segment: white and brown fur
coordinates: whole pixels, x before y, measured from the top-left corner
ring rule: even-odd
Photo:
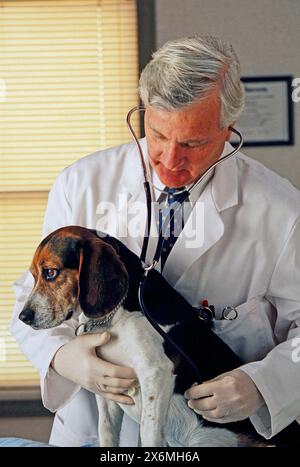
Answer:
[[[195,380],[194,374],[185,362],[155,330],[140,311],[137,292],[142,270],[140,260],[119,241],[109,236],[99,238],[94,231],[76,226],[69,226],[57,230],[44,239],[36,250],[30,270],[35,280],[35,285],[19,317],[25,323],[36,329],[52,328],[71,318],[77,318],[82,311],[81,321],[87,325],[109,315],[113,310],[117,310],[112,319],[100,327],[94,326],[92,332],[109,330],[113,339],[99,349],[99,356],[113,363],[127,365],[134,368],[141,389],[133,396],[135,405],[119,404],[96,395],[99,412],[99,437],[101,446],[118,446],[123,410],[140,424],[141,445],[154,447],[169,446],[238,446],[261,445],[261,442],[222,427],[208,425],[188,407],[182,394]],[[205,380],[238,366],[239,359],[196,315],[193,309],[164,279],[157,271],[153,271],[149,285],[145,292],[145,299],[154,313],[154,319],[167,328],[169,333],[201,367]],[[212,355],[222,356],[221,361],[215,360]]]

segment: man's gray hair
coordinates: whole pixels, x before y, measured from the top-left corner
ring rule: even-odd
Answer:
[[[152,106],[169,111],[178,109],[191,104],[204,97],[209,92],[218,87],[220,91],[221,106],[220,127],[225,128],[236,121],[244,106],[244,88],[240,78],[240,65],[239,60],[232,46],[213,36],[195,36],[167,42],[153,54],[151,60],[142,71],[139,88],[141,100],[145,106]]]

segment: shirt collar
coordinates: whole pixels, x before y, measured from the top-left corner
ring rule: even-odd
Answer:
[[[210,171],[205,177],[198,185],[194,188],[189,197],[191,203],[192,203],[193,206],[199,198],[201,194],[204,190],[206,186],[209,182],[213,176],[214,172],[215,171]],[[155,200],[159,200],[158,199],[161,194],[160,190],[164,190],[165,189],[165,185],[161,182],[155,170],[151,169],[152,182],[154,186],[153,190],[155,194]],[[190,184],[185,187],[188,191],[191,188],[192,184]]]

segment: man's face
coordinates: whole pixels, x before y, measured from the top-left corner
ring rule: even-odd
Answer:
[[[198,179],[211,164],[220,158],[226,141],[231,137],[228,128],[220,129],[220,102],[218,98],[218,91],[214,90],[202,100],[178,110],[172,111],[161,110],[151,106],[146,106],[145,117],[145,131],[148,147],[148,153],[151,165],[158,175],[162,183],[168,187],[177,188],[187,185]]]

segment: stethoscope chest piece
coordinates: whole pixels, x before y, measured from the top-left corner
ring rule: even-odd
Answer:
[[[229,320],[229,321],[234,320],[238,317],[238,313],[236,309],[234,307],[228,306],[224,308],[222,312],[222,319]]]

